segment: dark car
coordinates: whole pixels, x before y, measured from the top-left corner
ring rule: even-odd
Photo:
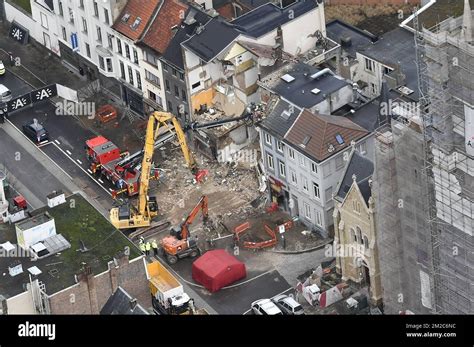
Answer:
[[[24,125],[23,126],[23,131],[26,136],[31,139],[34,143],[38,145],[40,144],[47,143],[49,140],[49,135],[46,129],[35,119],[32,123]]]

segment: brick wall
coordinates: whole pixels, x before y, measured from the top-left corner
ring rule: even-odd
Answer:
[[[98,275],[83,273],[78,275],[79,283],[51,296],[50,297],[51,314],[98,314],[114,291],[120,286],[141,304],[145,309],[151,306],[151,300],[143,256],[130,262],[125,258],[117,259],[116,263],[112,262],[109,263],[109,270]]]
[[[364,4],[373,5],[385,4],[402,5],[408,4],[419,5],[421,1],[422,0],[325,0],[325,4],[328,5],[366,5]]]

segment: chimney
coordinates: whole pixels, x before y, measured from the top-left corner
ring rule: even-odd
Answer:
[[[473,41],[472,32],[472,17],[470,4],[469,0],[465,0],[464,3],[464,9],[462,27],[462,36],[467,43],[471,43]]]

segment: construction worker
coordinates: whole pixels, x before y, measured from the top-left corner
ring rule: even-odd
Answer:
[[[154,256],[157,256],[158,254],[158,245],[155,239],[154,239],[151,244],[152,249],[153,247]]]
[[[144,253],[146,253],[146,248],[145,243],[140,240],[139,246],[140,250]]]
[[[145,252],[148,257],[150,254],[151,247],[151,243],[148,241],[147,243],[146,241],[145,248]]]

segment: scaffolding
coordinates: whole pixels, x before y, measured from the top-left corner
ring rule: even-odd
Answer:
[[[429,29],[420,28],[416,11],[413,20],[420,94],[416,107],[409,105],[405,108],[413,112],[399,113],[390,123],[377,130],[375,145],[375,171],[373,185],[373,194],[376,201],[376,216],[382,285],[384,289],[384,308],[386,313],[397,313],[408,310],[418,313],[453,314],[474,313],[474,285],[473,233],[474,225],[474,159],[466,151],[466,114],[474,109],[474,46],[464,40],[462,34],[463,18],[450,18]],[[402,97],[393,104],[411,103]]]
[[[431,233],[433,276],[432,292],[434,300],[433,312],[451,314],[474,313],[474,261],[471,256],[474,249],[473,239],[474,221],[474,160],[468,154],[466,148],[466,116],[474,103],[474,46],[466,41],[462,35],[463,17],[448,19],[429,29],[419,28],[415,14],[416,33],[415,37],[418,60],[419,80],[421,95],[420,106],[424,110],[423,114],[425,153],[424,171],[429,185],[426,198],[428,202],[428,221]]]

